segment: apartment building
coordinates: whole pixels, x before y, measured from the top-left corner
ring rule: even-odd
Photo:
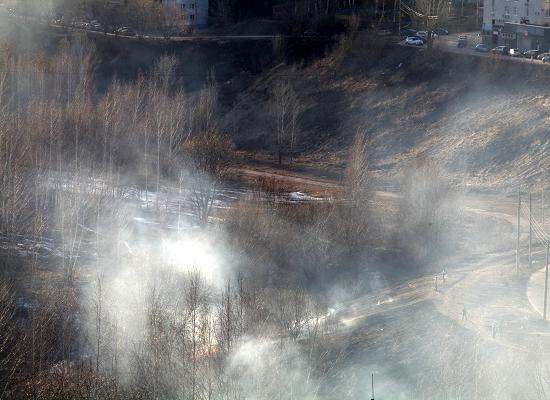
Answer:
[[[491,35],[492,43],[522,50],[536,49],[547,51],[550,47],[550,0],[485,0],[483,11],[483,31]]]
[[[162,3],[169,5],[175,5],[180,8],[185,12],[187,18],[190,25],[199,28],[204,28],[208,26],[208,14],[209,0],[163,0]]]

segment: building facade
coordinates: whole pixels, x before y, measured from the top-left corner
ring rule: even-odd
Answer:
[[[485,0],[483,11],[483,31],[490,36],[492,44],[504,45],[522,50],[537,49],[546,51],[550,48],[550,0]]]
[[[196,28],[205,28],[208,26],[209,0],[163,0],[162,3],[165,4],[179,7],[184,11],[187,20],[190,25]]]

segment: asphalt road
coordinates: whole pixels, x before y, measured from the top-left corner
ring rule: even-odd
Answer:
[[[495,246],[500,239],[487,234],[481,248],[486,247],[486,251],[466,253],[441,265],[449,272],[444,284],[440,277],[437,291],[434,286],[434,275],[425,276],[375,292],[335,308],[335,314],[340,324],[340,343],[345,343],[345,350],[351,352],[355,370],[376,371],[378,377],[380,398],[395,399],[513,399],[545,399],[550,389],[550,377],[544,372],[550,370],[550,323],[544,323],[529,297],[541,298],[539,269],[543,260],[543,253],[538,251],[530,268],[527,264],[526,250],[527,234],[527,221],[523,220],[521,268],[518,275],[515,268],[514,229],[516,218],[513,200],[491,196],[472,196],[465,198],[464,210],[475,223],[465,228],[474,241],[478,241],[477,230],[488,225],[499,226],[507,240]],[[534,273],[540,289],[528,297],[530,277]]]
[[[544,63],[539,60],[520,57],[514,57],[490,53],[477,52],[474,47],[481,42],[481,37],[478,36],[478,31],[473,32],[465,32],[441,36],[434,38],[433,47],[446,52],[457,54],[488,58],[501,61],[534,64],[544,66],[550,65],[550,63]],[[468,38],[468,45],[464,48],[457,48],[458,37],[465,34]],[[405,44],[404,39],[397,44],[404,46],[417,48],[420,50],[425,50],[427,46],[413,46]]]

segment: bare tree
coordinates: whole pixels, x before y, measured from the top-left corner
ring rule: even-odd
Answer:
[[[236,159],[231,140],[227,137],[214,132],[210,132],[192,138],[185,146],[185,152],[188,159],[188,165],[193,194],[193,201],[200,223],[205,226],[211,213],[213,204],[221,184],[228,172],[230,167],[234,164]]]
[[[0,281],[0,399],[6,398],[10,385],[14,380],[14,376],[21,362],[19,351],[17,347],[17,339],[22,342],[21,338],[17,338],[17,332],[14,317],[16,309],[15,299],[15,295],[11,288],[5,283]]]
[[[158,26],[160,31],[165,38],[168,38],[176,34],[179,34],[188,30],[188,24],[185,12],[176,4],[172,4],[164,5],[160,3],[157,4],[158,10]]]
[[[433,36],[432,32],[435,27],[444,23],[448,16],[448,1],[444,0],[416,0],[415,4],[416,10],[413,10],[413,16],[419,23],[423,25],[428,33],[428,46],[431,47],[432,45]]]
[[[193,108],[194,128],[195,132],[209,132],[216,129],[216,123],[215,118],[218,106],[218,88],[213,71],[208,73],[206,85],[199,95],[197,105]]]
[[[341,221],[341,226],[344,242],[349,244],[349,248],[355,251],[358,245],[365,240],[368,231],[369,213],[369,202],[371,201],[372,193],[369,180],[370,177],[368,155],[369,150],[368,141],[365,134],[359,131],[356,135],[350,150],[348,158],[348,163],[345,172],[343,185],[348,203],[346,207],[342,210],[343,214]]]
[[[274,130],[276,146],[277,146],[278,160],[279,165],[282,165],[283,154],[289,151],[292,161],[298,126],[298,119],[301,112],[301,106],[297,94],[289,82],[286,81],[276,84],[271,94],[271,109],[274,120]]]

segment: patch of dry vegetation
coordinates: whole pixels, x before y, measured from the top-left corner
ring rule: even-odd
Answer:
[[[266,88],[283,79],[294,87],[302,106],[295,138],[296,155],[293,165],[323,168],[342,173],[345,167],[346,153],[342,150],[353,142],[351,133],[361,127],[367,131],[373,150],[370,164],[378,184],[385,185],[400,180],[403,166],[424,155],[431,155],[457,181],[469,186],[528,186],[544,181],[544,170],[548,169],[548,137],[544,129],[547,111],[544,101],[548,95],[544,83],[548,78],[548,71],[540,66],[442,53],[437,51],[419,52],[375,38],[359,36],[351,46],[344,42],[325,58],[302,68],[279,66],[259,79],[257,83],[243,95],[232,112],[226,116],[223,127],[240,126],[239,131],[231,131],[236,142],[243,145],[252,140],[261,145],[263,150],[273,154],[275,148],[272,134],[265,123],[266,113],[245,114],[241,111],[255,103],[255,108],[268,108]]]

